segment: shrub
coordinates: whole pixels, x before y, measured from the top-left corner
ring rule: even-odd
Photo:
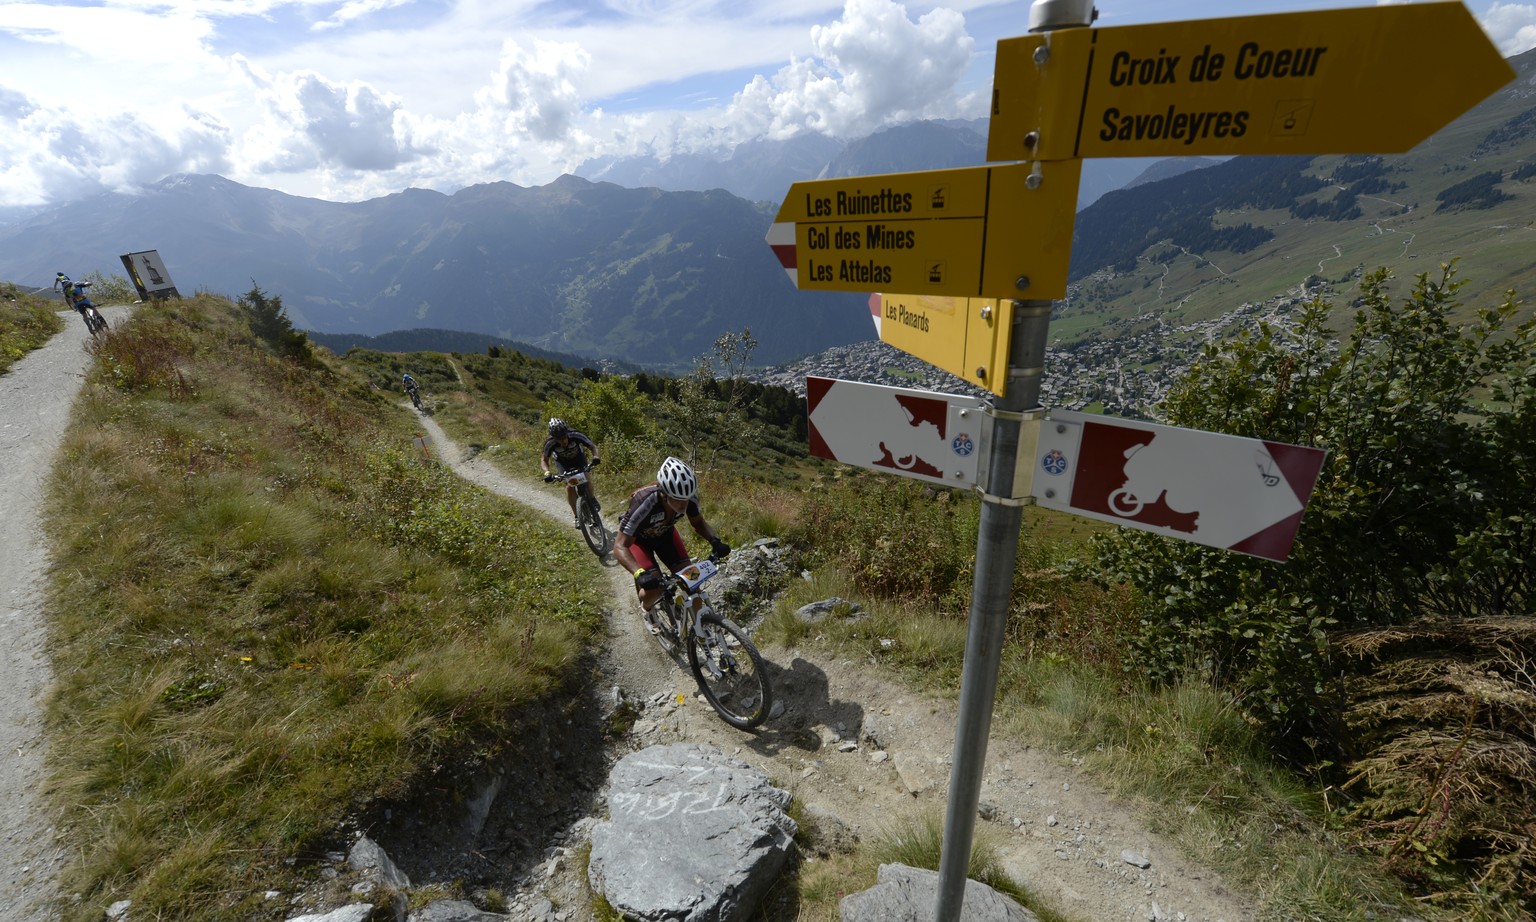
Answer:
[[[969,599],[977,535],[978,513],[976,502],[959,498],[956,494],[896,477],[859,477],[843,480],[837,489],[816,490],[791,538],[793,542],[815,547],[822,558],[836,562],[849,572],[859,589],[904,598],[935,596],[939,606],[950,613],[963,614]]]
[[[1459,282],[1448,264],[1436,282],[1421,274],[1409,297],[1394,306],[1385,292],[1386,270],[1365,276],[1353,329],[1344,343],[1333,347],[1327,302],[1308,304],[1292,330],[1265,329],[1223,347],[1210,347],[1163,404],[1169,423],[1325,448],[1329,454],[1288,564],[1281,565],[1126,531],[1100,541],[1101,561],[1110,576],[1136,588],[1145,606],[1137,639],[1138,659],[1155,679],[1198,673],[1245,694],[1248,705],[1290,756],[1303,757],[1320,738],[1342,753],[1338,719],[1342,702],[1331,681],[1328,629],[1399,623],[1430,615],[1464,617],[1524,611],[1536,562],[1528,519],[1536,435],[1536,376],[1532,321],[1509,328],[1518,304],[1512,297],[1459,326],[1452,323]]]
[[[253,281],[253,288],[239,298],[238,304],[244,311],[253,332],[266,343],[278,356],[313,363],[312,348],[307,336],[303,332],[295,330],[286,313],[280,296],[270,296]]]
[[[1328,304],[1311,303],[1292,332],[1269,329],[1207,353],[1172,392],[1164,408],[1174,424],[1323,447],[1329,454],[1287,565],[1274,564],[1141,534],[1117,533],[1099,543],[1105,572],[1135,588],[1144,603],[1134,657],[1157,680],[1199,676],[1237,693],[1279,754],[1348,780],[1362,842],[1436,902],[1463,902],[1466,894],[1530,891],[1529,790],[1536,754],[1528,710],[1497,702],[1530,699],[1530,643],[1475,650],[1470,642],[1527,617],[1536,565],[1531,520],[1536,442],[1536,319],[1511,327],[1517,304],[1513,297],[1457,326],[1454,269],[1447,264],[1436,282],[1421,274],[1410,295],[1396,306],[1384,295],[1385,269],[1364,277],[1352,333],[1337,348],[1329,347]],[[1460,894],[1444,880],[1459,875],[1471,882]]]

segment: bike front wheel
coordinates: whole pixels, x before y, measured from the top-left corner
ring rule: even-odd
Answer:
[[[772,694],[761,656],[744,631],[731,621],[712,614],[706,614],[698,631],[689,633],[687,655],[690,668],[701,691],[710,704],[727,723],[740,729],[752,729],[767,719],[772,703]]]
[[[584,498],[579,503],[579,521],[583,536],[592,551],[601,559],[609,552],[611,538],[599,514],[590,501]]]

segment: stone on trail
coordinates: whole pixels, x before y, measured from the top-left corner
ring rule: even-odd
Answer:
[[[458,900],[439,900],[431,903],[411,913],[408,918],[408,922],[510,922],[513,916],[483,911],[468,901]]]
[[[726,922],[749,919],[785,864],[798,826],[785,812],[792,797],[750,766],[709,746],[679,743],[645,749],[620,759],[610,775],[607,802],[610,819],[593,827],[588,881],[615,909],[629,919],[677,922]]]
[[[366,922],[373,916],[374,906],[368,903],[355,903],[329,912],[318,914],[308,914],[290,918],[287,922]]]
[[[939,890],[939,876],[937,872],[894,864],[879,866],[876,887],[843,897],[839,905],[840,922],[928,922],[933,919]],[[977,881],[966,880],[960,916],[966,922],[1038,922],[1038,917],[1012,899]]]

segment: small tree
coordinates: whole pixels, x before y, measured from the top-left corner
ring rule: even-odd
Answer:
[[[280,296],[270,296],[253,281],[253,288],[239,299],[238,303],[244,310],[253,332],[280,356],[305,361],[311,360],[313,356],[309,340],[303,332],[295,330],[286,315]]]
[[[705,355],[696,360],[694,372],[680,382],[679,398],[672,412],[680,430],[676,435],[683,445],[690,463],[697,467],[706,454],[711,457],[720,450],[733,444],[752,444],[763,440],[764,427],[750,416],[751,400],[743,375],[757,344],[748,326],[739,333],[725,332],[714,342],[714,356]],[[717,368],[723,371],[723,377],[717,375]]]

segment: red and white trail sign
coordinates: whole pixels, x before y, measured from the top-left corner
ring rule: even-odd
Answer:
[[[1281,562],[1287,557],[1327,453],[1321,449],[1059,410],[1042,424],[1033,470],[1032,492],[1040,506]]]
[[[815,456],[950,487],[975,487],[982,448],[985,403],[978,398],[817,377],[806,377],[809,450]]]

